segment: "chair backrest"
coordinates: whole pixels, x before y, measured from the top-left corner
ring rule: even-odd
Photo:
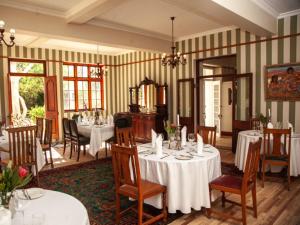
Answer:
[[[44,127],[44,118],[38,117],[36,117],[36,124],[37,128],[36,133],[36,137],[40,139],[41,140],[43,139]]]
[[[116,118],[114,123],[115,125],[115,127],[122,128],[131,127],[132,125],[132,118],[129,116],[122,116],[124,117],[120,117]]]
[[[130,146],[132,147],[124,146],[120,146],[116,144],[112,144],[112,156],[113,166],[115,181],[115,187],[117,191],[124,184],[137,188],[138,188],[139,191],[141,186],[141,181],[139,163],[137,150],[136,146]]]
[[[216,132],[217,128],[216,126],[212,127],[202,126],[198,126],[197,129],[197,133],[198,133],[202,136],[203,140],[203,141],[205,144],[209,144],[213,146],[216,146]]]
[[[62,121],[63,126],[63,130],[64,136],[70,136],[71,135],[70,130],[69,119],[67,118],[63,118]]]
[[[260,119],[258,118],[252,118],[250,119],[251,129],[256,130],[260,130]]]
[[[133,129],[132,127],[120,128],[116,127],[116,143],[119,145],[131,146],[136,145],[135,137],[134,134]]]
[[[26,127],[20,127],[8,128],[7,131],[8,131],[9,145],[10,160],[12,160],[14,166],[25,165],[33,165],[36,161],[36,147],[37,149],[36,142],[36,134],[37,126],[28,126]]]
[[[70,133],[72,138],[78,139],[79,137],[79,135],[76,121],[74,120],[69,120]]]
[[[290,154],[291,144],[291,128],[287,129],[274,129],[264,128],[264,143],[263,148],[264,146],[264,150],[263,152],[265,156],[285,156],[289,158]]]
[[[43,142],[43,144],[48,144],[46,145],[50,144],[48,145],[51,146],[52,140],[52,120],[50,119],[45,119],[45,132]]]
[[[259,162],[261,145],[262,143],[262,138],[261,138],[256,142],[251,142],[249,145],[246,161],[246,163],[243,178],[243,184],[242,188],[247,188],[248,185],[252,182],[256,183],[256,178]]]

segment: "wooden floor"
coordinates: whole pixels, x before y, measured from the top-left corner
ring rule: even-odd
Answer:
[[[257,190],[258,212],[258,219],[254,218],[251,210],[247,210],[247,225],[300,225],[300,178],[296,178],[292,179],[291,190],[287,191],[286,182],[281,178],[272,178],[265,182],[265,187],[261,188],[261,181],[258,180]],[[233,220],[228,220],[224,221],[216,215],[213,214],[211,220],[206,217],[203,209],[202,211],[193,211],[191,214],[185,215],[171,223],[171,225],[206,225],[241,224],[236,222]],[[73,155],[72,159],[69,159],[69,147],[64,156],[62,153],[62,146],[58,145],[53,150],[54,162],[55,168],[58,167],[70,165],[78,163],[74,154]],[[241,212],[240,207],[230,205],[232,204],[226,203],[225,209],[222,209],[220,199],[217,199],[212,206],[219,210],[224,210],[237,217],[241,217]],[[234,163],[234,154],[229,150],[220,150],[222,162],[230,163]],[[88,154],[85,155],[81,152],[79,163],[90,161],[96,159]],[[239,196],[233,195],[226,195],[230,199],[240,202]],[[250,192],[247,196],[247,204],[252,207],[252,200]],[[99,158],[105,157],[105,152],[103,149],[100,153]],[[49,169],[51,167],[47,166],[43,170]]]

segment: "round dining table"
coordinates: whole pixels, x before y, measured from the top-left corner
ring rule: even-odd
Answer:
[[[28,200],[24,200],[23,205],[24,205],[22,209],[24,217],[23,224],[32,224],[32,222],[34,215],[44,215],[44,225],[90,225],[88,214],[86,209],[81,202],[72,196],[61,192],[54,191],[48,190],[44,190],[44,194],[40,197],[35,199]],[[12,225],[19,225],[17,221],[20,221],[20,213],[17,213],[15,217],[13,218]]]
[[[244,172],[249,145],[250,142],[256,142],[261,137],[263,137],[263,135],[260,131],[254,130],[245,130],[247,131],[243,131],[239,132],[238,137],[236,150],[235,157],[235,164],[238,168],[239,170],[243,170]],[[291,136],[291,143],[290,164],[290,175],[292,176],[296,176],[300,175],[300,134],[293,133]],[[282,167],[275,167],[271,166],[271,171],[276,172],[280,171]],[[261,150],[261,154],[263,154],[263,144],[262,142]]]
[[[208,145],[204,147],[202,155],[197,155],[196,150],[196,143],[189,143],[181,150],[174,150],[168,149],[168,144],[164,142],[163,149],[163,155],[155,155],[155,149],[151,148],[151,143],[140,145],[138,147],[140,171],[142,179],[161,184],[167,186],[167,204],[169,213],[176,213],[176,210],[180,210],[181,212],[186,214],[190,213],[192,209],[197,210],[201,210],[201,207],[210,208],[209,182],[221,175],[221,160],[219,151],[212,146]],[[160,195],[146,199],[144,202],[160,209],[162,208],[162,203],[161,196]],[[216,196],[212,192],[212,200],[214,200]]]

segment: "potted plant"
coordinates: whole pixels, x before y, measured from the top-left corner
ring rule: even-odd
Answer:
[[[259,115],[259,119],[260,121],[263,126],[263,127],[267,127],[268,119],[268,117],[263,115],[262,113]]]

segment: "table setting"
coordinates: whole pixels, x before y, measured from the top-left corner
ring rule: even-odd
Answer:
[[[238,137],[235,158],[235,164],[238,168],[240,170],[244,170],[245,165],[248,151],[248,149],[250,142],[256,142],[260,137],[263,138],[263,132],[260,130],[248,130],[244,131],[239,131]],[[296,176],[300,175],[300,155],[298,150],[300,149],[300,134],[298,133],[294,133],[292,124],[290,123],[286,123],[284,127],[282,123],[275,123],[275,125],[269,122],[267,125],[267,127],[272,129],[273,128],[279,129],[284,128],[291,128],[292,131],[291,136],[291,144],[290,167],[290,175],[292,176]],[[272,166],[271,169],[272,172],[279,172],[281,169],[281,167],[278,167]],[[263,141],[262,143],[261,150],[261,154],[263,154]]]
[[[190,213],[192,209],[199,210],[203,207],[210,208],[209,191],[209,182],[221,175],[221,158],[218,150],[214,146],[204,144],[201,136],[197,134],[197,142],[194,142],[195,138],[191,138],[187,143],[186,136],[186,129],[181,129],[182,138],[175,137],[174,142],[164,141],[161,134],[156,134],[152,130],[152,143],[137,145],[141,175],[143,179],[167,186],[167,203],[169,213],[176,213],[176,210],[180,210],[183,213]],[[145,202],[157,208],[161,208],[161,196],[156,196],[145,200]],[[212,201],[216,197],[213,192]],[[194,136],[194,134],[189,134],[190,137]],[[180,148],[178,145],[180,142]]]
[[[114,125],[113,118],[110,114],[106,119],[101,116],[93,118],[82,118],[84,119],[78,121],[77,125],[79,134],[84,135],[82,136],[90,137],[90,146],[88,150],[89,154],[93,156],[95,156],[102,146],[102,143],[106,140],[114,136]]]

